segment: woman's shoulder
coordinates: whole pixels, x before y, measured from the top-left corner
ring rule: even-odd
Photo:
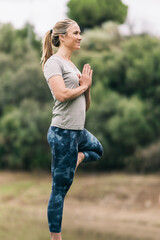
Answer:
[[[52,55],[52,56],[48,58],[48,59],[44,65],[44,71],[51,68],[57,68],[57,67],[62,69],[63,72],[63,67],[64,69],[63,64],[62,62],[61,62],[59,58],[58,58],[54,55]]]
[[[62,77],[64,70],[64,68],[62,64],[59,59],[58,59],[53,55],[49,58],[48,59],[44,65],[44,75],[47,80],[52,76],[57,75],[61,75]]]
[[[61,65],[62,65],[62,63],[60,59],[55,55],[53,55],[49,57],[45,64],[45,65],[50,64],[57,63]]]

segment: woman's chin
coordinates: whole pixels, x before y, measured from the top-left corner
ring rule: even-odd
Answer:
[[[74,48],[76,49],[74,50],[79,50],[80,48],[80,46],[78,46]]]

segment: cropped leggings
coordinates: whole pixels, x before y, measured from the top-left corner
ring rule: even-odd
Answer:
[[[51,173],[52,171],[52,189],[48,205],[47,216],[48,214],[48,223],[50,232],[54,232],[57,233],[61,232],[61,227],[63,211],[63,205],[65,196],[71,185],[73,180],[74,175],[77,162],[78,152],[83,152],[85,156],[83,162],[88,162],[97,160],[102,156],[103,150],[101,143],[89,132],[85,129],[81,130],[72,130],[57,128],[59,127],[50,126],[48,130],[47,139],[49,144],[51,148],[52,156]]]

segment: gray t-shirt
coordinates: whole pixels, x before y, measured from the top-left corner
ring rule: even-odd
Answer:
[[[48,84],[52,94],[55,103],[52,111],[53,115],[51,125],[54,126],[65,129],[82,130],[84,127],[85,122],[86,106],[85,96],[84,93],[78,97],[71,100],[68,100],[64,102],[61,102],[56,99],[53,92]],[[81,74],[79,70],[73,64],[66,60],[58,56],[54,55],[52,55],[46,62],[44,66],[44,75],[48,83],[48,82],[49,78],[53,76],[58,75],[62,76],[63,79],[66,87],[71,89],[75,88],[79,86],[79,79],[77,75],[77,74]]]

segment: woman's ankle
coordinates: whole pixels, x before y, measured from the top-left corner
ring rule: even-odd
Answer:
[[[61,233],[57,233],[51,232],[51,240],[62,240]]]
[[[78,167],[80,163],[84,160],[85,156],[83,152],[78,152],[78,156],[76,168]]]

